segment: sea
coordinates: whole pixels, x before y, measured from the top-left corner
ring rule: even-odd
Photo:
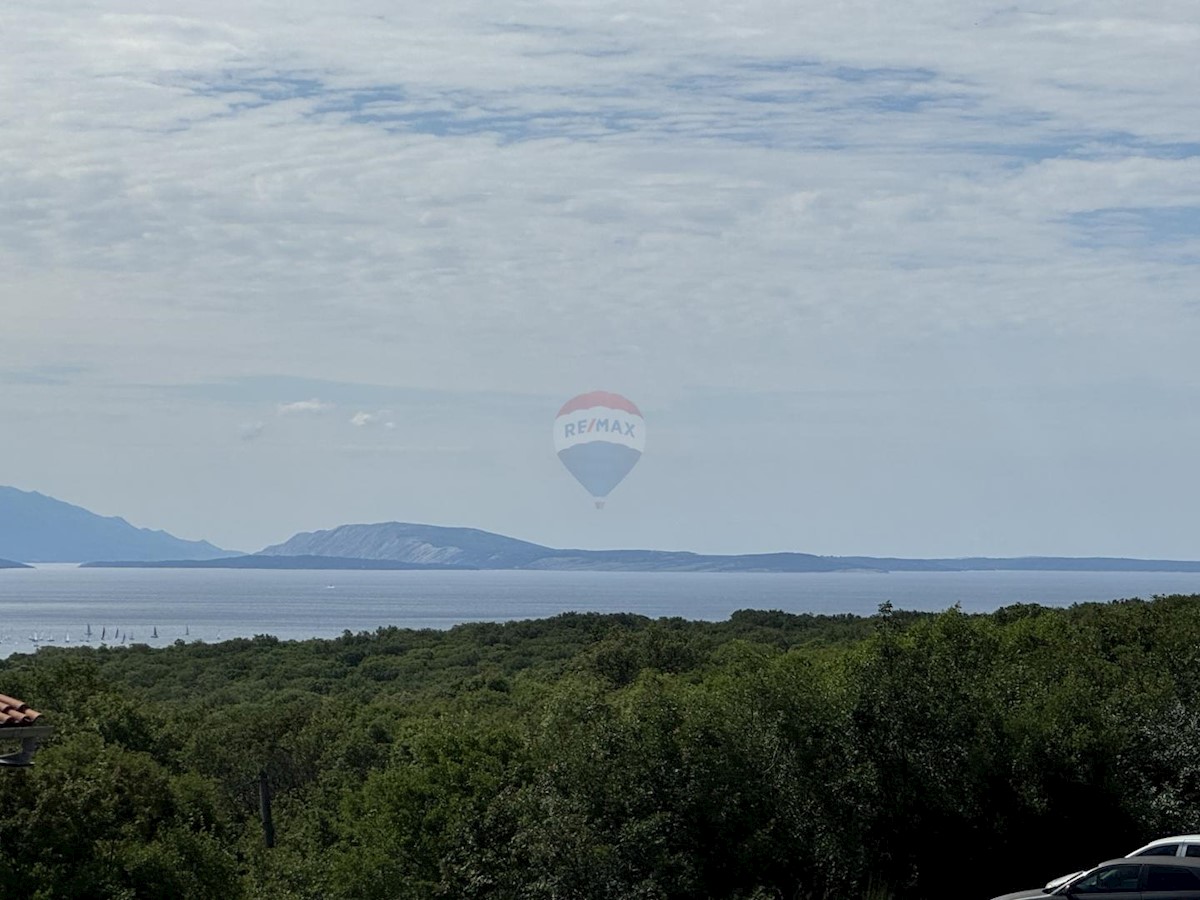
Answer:
[[[721,621],[738,609],[781,610],[794,613],[871,615],[886,601],[901,610],[941,611],[958,604],[967,612],[989,612],[1010,604],[1029,602],[1052,606],[1179,593],[1200,595],[1200,573],[1128,572],[797,573],[793,574],[511,571],[289,571],[184,569],[102,569],[46,564],[32,569],[0,570],[0,657],[36,651],[39,647],[89,644],[166,646],[178,640],[210,642],[266,634],[290,641],[388,627],[446,629],[466,622],[538,619],[570,611],[638,613],[646,616]]]

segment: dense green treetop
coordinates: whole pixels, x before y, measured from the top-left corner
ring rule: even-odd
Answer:
[[[0,771],[7,803],[0,807],[0,896],[7,898],[632,898],[987,898],[1122,854],[1150,837],[1200,828],[1200,596],[1055,608],[1021,604],[987,615],[905,613],[886,608],[871,618],[740,611],[721,624],[625,615],[567,614],[540,621],[464,625],[445,631],[386,629],[327,640],[284,642],[268,637],[163,648],[51,648],[0,662],[0,690],[31,702],[57,730],[31,770]],[[264,848],[259,819],[259,772],[273,788],[277,847]],[[964,888],[963,870],[979,872]]]

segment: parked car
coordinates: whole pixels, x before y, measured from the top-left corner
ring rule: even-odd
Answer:
[[[1126,855],[1127,858],[1154,856],[1159,857],[1200,857],[1200,835],[1183,835],[1158,839],[1149,843]],[[1060,886],[1088,870],[1081,870],[1052,880],[1044,886],[1048,890]]]
[[[1158,856],[1151,854],[1136,858],[1131,856],[1105,862],[1054,888],[1038,888],[1006,894],[993,900],[1044,900],[1048,897],[1059,897],[1071,900],[1078,898],[1089,900],[1200,900],[1200,858],[1184,856]]]

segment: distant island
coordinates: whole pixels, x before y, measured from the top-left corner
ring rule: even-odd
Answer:
[[[22,563],[4,559],[0,559],[0,569],[23,569],[32,568],[32,567]]]
[[[393,522],[389,523],[346,525],[330,530],[298,534],[286,542],[266,548],[256,556],[342,558],[362,560],[386,560],[424,565],[452,565],[482,570],[499,569],[591,571],[696,572],[946,572],[991,571],[1200,572],[1200,561],[1156,560],[1093,557],[949,558],[913,559],[858,556],[823,556],[791,552],[738,555],[706,555],[680,551],[556,549],[476,529]]]
[[[81,564],[80,568],[154,568],[296,570],[468,570],[474,568],[469,566],[442,564],[422,564],[380,559],[363,559],[306,555],[290,556],[244,555],[205,560],[125,561],[99,561]]]
[[[12,487],[0,486],[0,557],[29,563],[46,562],[79,562],[83,560],[109,559],[163,560],[188,558],[201,559],[232,556],[234,551],[221,549],[205,541],[184,540],[162,531],[136,527],[122,518],[101,516],[82,508],[36,492],[23,491]]]

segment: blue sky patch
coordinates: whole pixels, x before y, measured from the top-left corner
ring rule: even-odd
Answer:
[[[1080,236],[1082,245],[1096,247],[1126,247],[1143,248],[1200,239],[1200,207],[1192,206],[1156,207],[1103,208],[1074,214],[1068,220]]]
[[[309,74],[272,73],[258,74],[228,72],[219,80],[208,79],[192,84],[192,91],[204,96],[248,95],[256,99],[235,101],[230,106],[235,109],[259,107],[290,100],[308,98],[319,96],[327,90],[325,83]]]

